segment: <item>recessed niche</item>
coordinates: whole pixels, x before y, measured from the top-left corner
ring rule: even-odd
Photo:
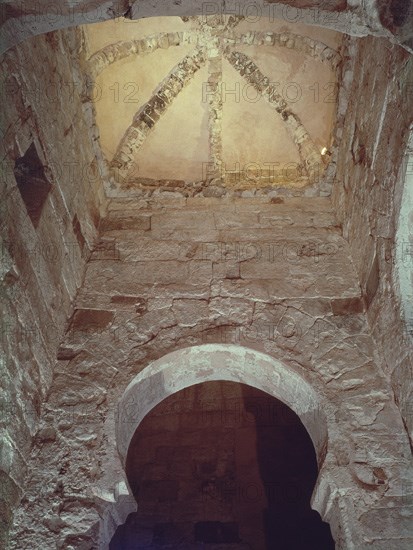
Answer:
[[[77,215],[75,214],[72,221],[72,227],[78,243],[82,254],[86,243]]]
[[[36,150],[34,143],[32,143],[24,155],[15,161],[14,174],[17,184],[19,190],[29,216],[35,228],[38,226],[44,205],[52,186],[45,176],[44,168]]]
[[[373,300],[379,286],[380,280],[380,272],[378,259],[377,255],[375,255],[370,271],[368,279],[366,285],[366,302],[368,308]]]

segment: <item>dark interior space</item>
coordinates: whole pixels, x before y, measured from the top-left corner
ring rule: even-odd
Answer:
[[[316,456],[310,437],[296,414],[278,400],[252,387],[232,382],[209,382],[187,388],[165,400],[149,413],[135,433],[129,449],[126,469],[130,486],[138,503],[138,512],[129,515],[126,523],[118,528],[111,542],[110,550],[160,549],[261,550],[324,550],[335,549],[329,527],[310,506],[310,500],[317,476]]]

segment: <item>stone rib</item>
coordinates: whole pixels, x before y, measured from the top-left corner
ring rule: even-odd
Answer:
[[[108,45],[95,53],[89,58],[88,63],[90,74],[94,79],[105,69],[112,64],[133,55],[146,55],[160,49],[167,49],[173,46],[179,46],[189,44],[198,44],[198,36],[192,32],[171,32],[167,33],[161,33],[138,40],[123,41]]]
[[[142,145],[147,136],[161,117],[186,85],[190,82],[194,75],[205,63],[205,55],[201,50],[197,50],[192,54],[187,56],[176,65],[154,92],[149,101],[140,108],[135,115],[131,124],[126,131],[118,146],[116,153],[110,164],[113,173],[116,179],[120,182],[125,182],[129,172],[133,164],[133,158],[135,153]]]
[[[162,33],[137,40],[123,41],[108,45],[92,55],[88,61],[90,74],[95,78],[106,68],[113,63],[133,55],[145,55],[160,49],[167,49],[172,46],[178,46],[187,44],[198,45],[199,39],[195,31],[185,31],[183,32],[176,32]],[[337,51],[323,43],[305,36],[289,33],[261,32],[251,31],[240,35],[223,37],[224,44],[232,45],[281,46],[307,54],[321,62],[330,64],[336,70],[341,58]],[[228,30],[240,22],[235,18],[233,24],[227,26]]]
[[[251,31],[240,35],[235,35],[232,37],[223,38],[224,44],[236,46],[236,45],[265,46],[279,46],[294,50],[298,52],[306,54],[323,63],[329,64],[335,70],[338,66],[341,60],[340,54],[335,50],[322,42],[303,36],[292,33],[284,33]]]
[[[208,108],[209,147],[209,163],[207,179],[220,179],[222,170],[222,94],[218,93],[220,84],[222,81],[222,59],[221,55],[209,58],[208,69],[208,92],[207,96]]]
[[[279,114],[286,125],[290,135],[298,150],[307,173],[309,177],[309,181],[313,183],[319,180],[321,169],[324,165],[323,158],[308,132],[296,114],[288,108],[286,101],[278,94],[274,85],[270,83],[269,78],[263,75],[255,62],[246,55],[236,51],[229,54],[224,51],[224,56],[240,75],[244,77],[255,89],[258,93],[262,95],[268,102]]]

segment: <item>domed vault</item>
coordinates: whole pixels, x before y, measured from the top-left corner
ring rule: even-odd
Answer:
[[[172,188],[203,184],[218,184],[228,188],[305,187],[319,182],[330,155],[336,108],[337,72],[340,62],[339,47],[342,35],[333,31],[262,17],[196,16],[192,17],[161,17],[129,22],[111,21],[84,27],[88,50],[89,96],[93,100],[100,133],[100,143],[114,179],[122,187],[155,187],[162,185]]]

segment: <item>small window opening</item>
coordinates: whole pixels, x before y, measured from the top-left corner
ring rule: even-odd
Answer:
[[[81,251],[82,253],[83,254],[86,241],[82,232],[81,226],[78,218],[76,214],[75,214],[72,221],[72,227],[78,243]]]
[[[21,195],[29,216],[35,228],[38,226],[44,205],[52,186],[45,176],[44,168],[39,157],[34,143],[32,143],[24,155],[20,158],[16,160],[14,170],[14,175]]]

